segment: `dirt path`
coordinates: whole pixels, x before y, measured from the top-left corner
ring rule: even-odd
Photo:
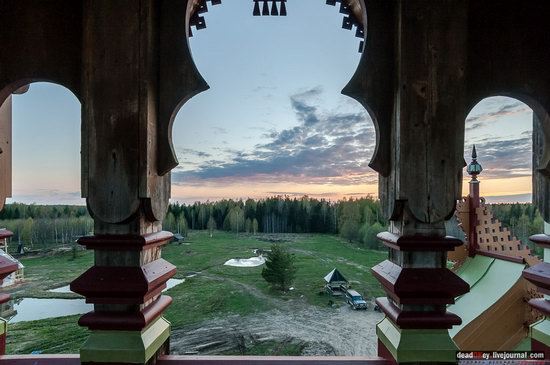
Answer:
[[[376,356],[377,338],[375,332],[376,323],[382,319],[384,315],[373,311],[373,303],[370,303],[368,311],[355,311],[343,303],[339,308],[321,308],[310,305],[299,299],[287,301],[269,296],[255,287],[227,277],[222,277],[203,270],[200,275],[207,279],[228,282],[278,309],[249,316],[232,315],[203,322],[199,324],[173,330],[171,337],[171,354],[187,354],[218,355],[230,352],[235,352],[258,343],[274,340],[279,342],[288,341],[304,344],[302,356]],[[305,250],[298,250],[304,254],[314,254]]]
[[[372,310],[372,304],[368,311],[354,311],[348,306],[342,306],[336,309],[306,306],[302,303],[290,303],[287,308],[244,317],[236,315],[204,322],[197,326],[192,326],[172,331],[171,343],[172,353],[177,354],[195,353],[204,354],[219,354],[253,344],[270,340],[282,341],[290,339],[306,344],[302,354],[308,356],[322,355],[357,356],[376,356],[376,343],[375,324],[383,318],[381,314]]]
[[[224,277],[216,275],[209,273],[201,273],[201,277],[216,281],[227,282],[241,289],[248,294],[252,295],[261,300],[271,305],[271,306],[285,310],[293,306],[292,301],[287,301],[275,298],[264,293],[260,290],[254,286],[246,284],[228,277]]]

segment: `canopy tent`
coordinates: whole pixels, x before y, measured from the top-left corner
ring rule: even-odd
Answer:
[[[328,283],[339,282],[343,282],[347,283],[347,281],[341,273],[335,268],[323,278]]]

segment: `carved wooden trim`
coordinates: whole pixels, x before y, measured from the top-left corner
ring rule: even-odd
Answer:
[[[523,271],[522,276],[527,280],[536,285],[539,291],[546,294],[550,294],[550,263],[543,262],[541,263],[526,269]]]
[[[172,232],[161,231],[160,232],[143,235],[99,235],[80,237],[77,242],[89,249],[111,251],[119,251],[123,250],[140,251],[169,243],[173,236]]]
[[[463,244],[463,242],[456,238],[449,236],[439,238],[431,236],[427,237],[419,236],[401,236],[388,232],[382,232],[377,235],[377,238],[381,240],[384,244],[386,246],[399,251],[452,251],[454,248]]]
[[[18,264],[5,257],[0,256],[0,283],[6,277],[17,270],[18,268]]]
[[[539,246],[545,248],[550,248],[550,236],[549,236],[545,234],[537,234],[529,237],[529,240]]]
[[[78,323],[80,326],[87,327],[91,330],[119,330],[134,331],[143,329],[161,315],[166,308],[172,303],[172,298],[167,296],[162,296],[153,303],[140,312],[130,313],[104,312],[91,312],[84,315],[80,318]]]
[[[547,316],[550,315],[550,301],[547,300],[543,298],[537,298],[529,300],[528,304],[535,309]]]
[[[4,230],[0,230],[0,239],[3,239],[12,237],[14,235],[13,232],[9,231],[10,230],[2,229]]]
[[[86,297],[86,302],[100,304],[143,304],[166,288],[166,281],[175,275],[176,271],[176,267],[163,259],[159,259],[141,267],[108,267],[94,266],[88,270],[70,284],[71,290]]]
[[[0,294],[0,304],[3,304],[7,302],[11,299],[11,295],[7,294]]]
[[[491,252],[480,250],[476,250],[474,254],[478,255],[494,258],[501,260],[512,262],[520,264],[526,264],[526,262],[524,258],[517,256],[518,257],[510,256],[509,256],[495,252]]]
[[[445,268],[403,268],[392,262],[387,260],[371,268],[372,272],[382,285],[385,291],[399,304],[431,304],[435,305],[448,304],[454,304],[455,298],[469,291],[469,285],[459,277],[451,271]]]
[[[460,325],[463,321],[458,316],[452,313],[443,311],[436,312],[403,311],[393,304],[392,304],[386,297],[376,298],[376,303],[385,314],[401,329],[449,329],[456,325]]]

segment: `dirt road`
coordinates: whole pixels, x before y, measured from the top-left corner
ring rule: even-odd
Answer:
[[[236,315],[204,322],[199,325],[176,330],[172,332],[171,341],[172,354],[197,353],[207,355],[220,354],[256,343],[272,340],[282,341],[291,340],[306,344],[301,355],[310,356],[320,355],[355,356],[376,356],[376,338],[375,329],[376,323],[382,319],[382,314],[373,311],[372,303],[367,311],[354,311],[348,305],[343,305],[338,308],[320,308],[299,303],[286,302],[281,309],[244,317]]]

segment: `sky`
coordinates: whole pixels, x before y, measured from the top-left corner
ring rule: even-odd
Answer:
[[[259,198],[272,195],[309,196],[331,200],[377,194],[377,174],[367,166],[375,147],[375,129],[366,110],[356,101],[340,94],[342,89],[353,75],[359,62],[359,40],[353,31],[341,29],[343,15],[335,8],[317,0],[287,2],[288,17],[252,17],[252,1],[224,1],[222,5],[211,6],[205,17],[208,28],[194,31],[189,43],[196,66],[211,88],[189,100],[178,112],[173,129],[174,146],[180,163],[172,172],[172,200],[187,203],[225,198]],[[14,147],[13,201],[43,204],[85,204],[80,197],[80,104],[71,92],[61,86],[45,83],[35,83],[27,94],[14,96]],[[505,97],[492,97],[484,100],[472,110],[466,121],[465,159],[469,163],[471,147],[475,143],[483,169],[482,192],[490,201],[527,201],[531,192],[531,146],[532,112],[524,103]]]

